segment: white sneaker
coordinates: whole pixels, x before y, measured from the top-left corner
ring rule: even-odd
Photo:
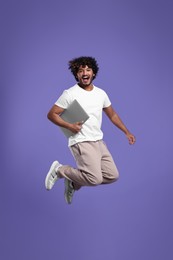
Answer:
[[[73,186],[72,181],[71,181],[67,179],[65,179],[65,194],[64,192],[65,199],[67,203],[67,204],[71,204],[72,202],[73,196],[75,191]]]
[[[47,190],[51,190],[55,183],[58,179],[57,173],[57,169],[61,166],[62,166],[58,161],[54,161],[51,166],[48,173],[47,174],[45,181],[45,186]]]

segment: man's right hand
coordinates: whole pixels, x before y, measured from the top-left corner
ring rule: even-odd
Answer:
[[[75,134],[79,132],[81,130],[83,122],[77,122],[73,124],[68,125],[70,126],[67,128]]]
[[[47,116],[48,116],[48,119],[57,125],[68,129],[74,133],[74,134],[78,133],[81,129],[82,127],[83,121],[74,123],[72,124],[65,121],[60,117],[60,114],[63,113],[64,109],[56,105],[54,105],[49,112]]]

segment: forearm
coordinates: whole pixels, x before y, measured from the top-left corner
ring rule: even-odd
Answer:
[[[55,109],[52,109],[48,114],[47,116],[50,121],[57,125],[61,127],[63,127],[71,131],[75,134],[79,132],[81,130],[82,124],[81,122],[76,122],[72,124],[67,122],[63,120],[60,116],[61,113],[58,113],[53,110]]]
[[[118,115],[114,110],[112,107],[113,106],[108,106],[110,107],[104,108],[104,110],[105,112],[113,124],[117,127],[122,131],[124,132],[128,139],[130,144],[134,144],[135,142],[135,136],[132,134],[130,132],[126,127]]]
[[[48,119],[53,123],[58,126],[63,127],[69,129],[71,124],[65,121],[56,113],[51,113],[49,112],[47,116]]]
[[[129,131],[122,121],[118,115],[119,114],[114,113],[110,119],[115,126],[117,127],[126,134],[126,135],[130,133]]]

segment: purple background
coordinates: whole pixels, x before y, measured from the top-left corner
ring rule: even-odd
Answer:
[[[1,5],[1,91],[1,177],[0,188],[1,205],[0,258],[4,260],[44,260],[48,259],[73,260],[140,260],[173,260],[173,216],[172,199],[173,165],[172,154],[173,140],[172,136],[173,120],[172,114],[173,106],[172,98],[173,92],[173,29],[173,2],[168,0],[138,0],[66,1],[21,1],[2,0]],[[63,198],[64,186],[63,181],[59,181],[51,192],[46,192],[44,185],[44,180],[50,165],[54,159],[58,159],[61,163],[75,165],[74,161],[67,146],[67,141],[58,128],[46,119],[47,112],[65,88],[71,87],[75,82],[67,66],[69,60],[80,55],[92,55],[98,60],[100,71],[94,83],[107,91],[114,107],[127,126],[137,137],[136,146],[130,146],[122,132],[115,128],[104,115],[103,122],[104,137],[120,171],[120,180],[115,184],[93,188],[84,188],[76,194],[72,205],[67,205]]]

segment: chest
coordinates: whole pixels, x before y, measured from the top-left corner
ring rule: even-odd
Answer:
[[[101,97],[96,95],[85,93],[87,94],[80,95],[76,94],[74,98],[78,101],[85,110],[85,111],[90,114],[92,113],[96,113],[94,112],[98,113],[98,111],[102,111],[104,102],[104,99]]]

